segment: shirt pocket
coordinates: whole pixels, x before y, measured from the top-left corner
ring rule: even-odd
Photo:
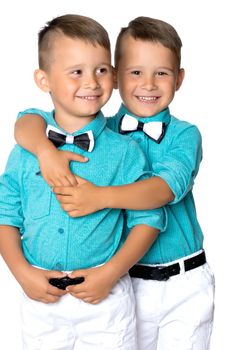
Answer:
[[[46,183],[41,174],[39,170],[38,172],[31,173],[31,175],[26,177],[23,181],[24,193],[25,197],[24,204],[25,217],[33,219],[40,219],[49,215],[50,213],[51,199],[52,193],[51,189],[47,183]]]

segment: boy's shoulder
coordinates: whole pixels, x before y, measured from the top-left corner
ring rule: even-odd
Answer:
[[[189,122],[185,120],[177,118],[172,115],[171,116],[170,122],[168,126],[168,130],[171,132],[167,134],[176,135],[188,134],[198,137],[196,138],[201,138],[201,133],[199,129],[196,125]]]
[[[198,129],[198,127],[194,124],[186,120],[178,118],[172,115],[170,115],[171,117],[170,122],[171,126],[176,127],[181,129],[194,128]]]
[[[45,111],[41,109],[37,108],[28,108],[24,110],[19,112],[17,116],[17,120],[18,119],[22,117],[26,114],[40,115],[41,116],[47,121],[51,119],[53,119],[53,115],[54,111]]]

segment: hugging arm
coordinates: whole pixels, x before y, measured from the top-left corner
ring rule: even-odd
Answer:
[[[157,208],[169,204],[177,203],[185,197],[188,192],[192,189],[196,175],[197,175],[202,157],[202,144],[201,135],[198,129],[192,125],[187,126],[178,133],[162,158],[157,160],[154,166],[154,176],[148,179],[138,181],[135,183],[125,185],[117,186],[98,187],[84,180],[80,182],[73,193],[68,189],[60,187],[54,188],[54,192],[59,195],[59,199],[67,212],[72,216],[82,216],[104,208],[120,208],[137,210]],[[131,166],[135,169],[135,164]]]
[[[86,158],[80,155],[67,151],[62,151],[56,148],[46,135],[46,122],[42,116],[34,114],[25,114],[15,122],[15,138],[18,144],[32,153],[37,156],[43,177],[50,186],[65,186],[78,184],[77,183],[76,179],[69,166],[70,161],[87,162]]]
[[[161,178],[157,177],[153,177],[130,184],[119,186],[110,186],[102,187],[94,185],[94,184],[76,176],[78,184],[73,187],[70,186],[66,187],[62,186],[54,187],[53,190],[63,209],[72,217],[81,217],[105,208],[117,208],[138,210],[143,209],[152,209],[161,207],[174,199],[173,193],[167,183]]]

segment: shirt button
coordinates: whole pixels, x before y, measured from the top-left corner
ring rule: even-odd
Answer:
[[[59,270],[63,270],[63,265],[60,263],[56,263],[55,268],[55,269]]]
[[[58,231],[61,235],[62,234],[64,233],[64,229],[63,228],[59,228]]]

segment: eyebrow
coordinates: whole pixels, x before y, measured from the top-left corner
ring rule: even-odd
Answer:
[[[126,67],[126,71],[135,70],[140,70],[144,68],[144,66],[138,66],[134,65],[136,66],[131,66],[127,68]],[[174,69],[169,67],[165,67],[161,66],[162,67],[156,67],[156,70],[167,70],[171,72],[174,72]]]
[[[78,63],[74,65],[68,67],[65,69],[72,69],[83,68],[81,67],[85,66],[86,63],[81,62],[83,63]],[[101,66],[107,66],[111,68],[113,66],[109,63],[103,62],[101,62],[95,65],[96,67]]]

